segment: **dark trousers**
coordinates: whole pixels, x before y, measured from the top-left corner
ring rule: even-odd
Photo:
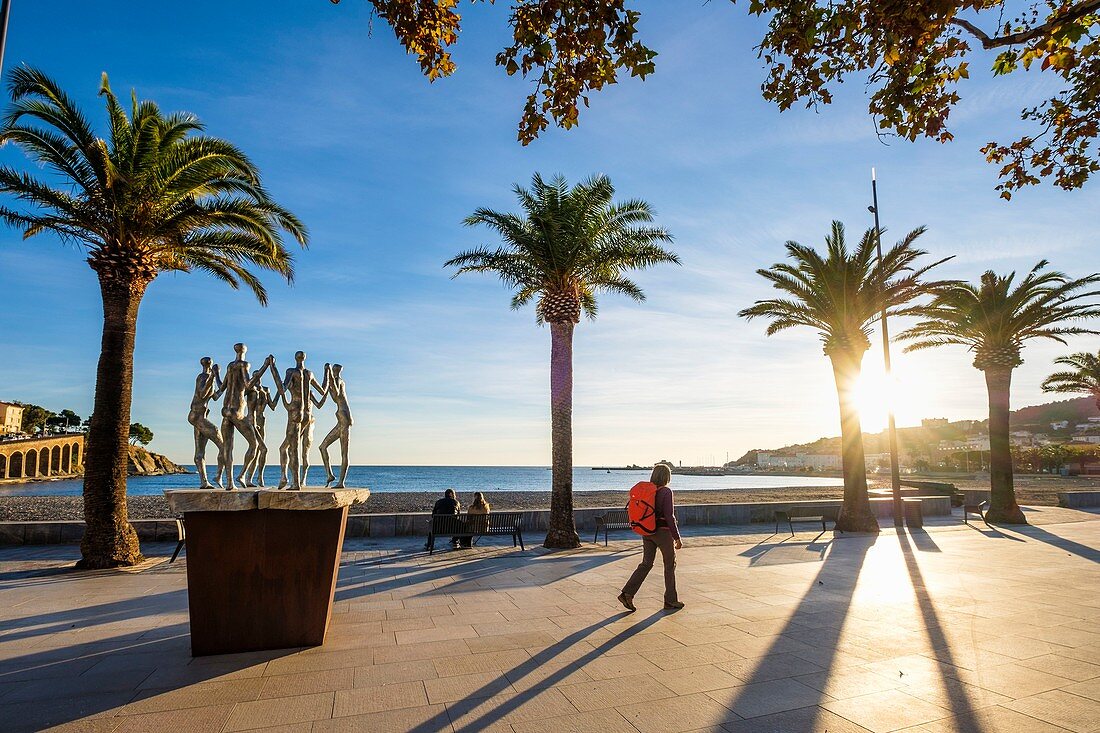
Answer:
[[[665,590],[664,603],[678,602],[675,574],[676,561],[674,543],[671,533],[667,529],[661,528],[653,535],[643,537],[643,557],[641,562],[629,579],[621,592],[630,597],[635,596],[652,568],[655,560],[656,554],[659,548],[662,555],[664,571]]]

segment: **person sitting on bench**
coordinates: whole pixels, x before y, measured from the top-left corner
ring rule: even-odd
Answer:
[[[449,488],[444,492],[444,496],[435,503],[432,510],[432,515],[456,515],[461,513],[461,506],[456,497],[455,491]],[[451,545],[458,546],[459,538],[456,537],[451,539]],[[426,543],[425,550],[430,549]]]
[[[487,516],[490,512],[490,506],[482,492],[475,492],[473,500],[467,511],[470,516],[467,527],[472,534],[483,534],[486,530],[488,524]],[[461,541],[461,547],[471,547],[473,537],[464,537]]]

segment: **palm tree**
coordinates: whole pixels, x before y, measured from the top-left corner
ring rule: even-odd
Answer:
[[[1055,363],[1071,367],[1069,371],[1056,372],[1047,377],[1042,384],[1043,392],[1049,392],[1091,395],[1100,409],[1100,353],[1094,354],[1087,352],[1078,352],[1055,359]]]
[[[1016,272],[1001,277],[992,271],[984,272],[978,285],[962,282],[951,283],[939,289],[921,321],[898,337],[912,342],[905,350],[910,351],[946,345],[963,345],[974,353],[973,366],[984,373],[988,392],[991,496],[987,520],[1012,524],[1027,524],[1015,498],[1009,436],[1010,392],[1012,371],[1023,362],[1020,353],[1025,342],[1039,337],[1065,343],[1064,336],[1097,332],[1071,323],[1100,315],[1100,307],[1081,301],[1100,293],[1089,288],[1100,283],[1100,273],[1073,280],[1061,272],[1046,271],[1047,261],[1043,259],[1014,287]]]
[[[854,394],[860,375],[863,356],[870,346],[869,335],[872,326],[885,311],[887,316],[913,315],[921,311],[913,301],[937,284],[925,282],[922,276],[945,259],[917,268],[914,262],[927,253],[913,246],[925,228],[914,230],[883,254],[881,262],[876,259],[876,229],[868,229],[853,252],[848,250],[843,223],[834,220],[830,234],[825,238],[825,254],[790,240],[785,245],[789,261],[756,271],[785,296],[758,302],[738,314],[748,319],[765,318],[770,320],[766,332],[769,336],[786,329],[802,326],[817,330],[822,341],[824,353],[831,361],[839,401],[844,499],[837,526],[842,531],[879,532],[879,525],[869,503],[861,422]]]
[[[498,234],[504,244],[498,248],[481,247],[462,253],[444,265],[458,268],[454,275],[470,272],[494,272],[515,293],[510,304],[515,310],[537,299],[536,316],[538,324],[549,323],[551,336],[551,375],[552,489],[550,522],[545,544],[547,548],[570,548],[580,546],[573,516],[572,479],[572,442],[573,332],[582,312],[594,319],[597,312],[596,295],[601,292],[622,293],[639,302],[646,298],[638,285],[626,277],[626,272],[665,263],[680,263],[677,256],[661,246],[673,240],[666,230],[648,225],[654,220],[650,204],[636,199],[613,204],[614,188],[608,176],[596,175],[571,188],[561,175],[547,182],[536,172],[530,190],[516,184],[513,189],[521,207],[522,215],[479,208],[463,222],[468,226],[487,226]]]
[[[126,477],[135,336],[139,306],[149,284],[162,272],[204,271],[236,288],[242,283],[266,304],[265,288],[249,267],[272,271],[291,280],[293,259],[282,242],[283,229],[304,245],[307,231],[293,215],[272,201],[262,187],[258,170],[240,150],[226,141],[200,134],[204,127],[194,116],[184,113],[164,114],[153,102],[134,100],[129,113],[120,105],[104,74],[99,92],[106,102],[108,138],[97,137],[86,117],[56,82],[40,71],[22,66],[9,73],[8,84],[13,104],[0,123],[0,144],[12,142],[39,165],[29,173],[0,166],[0,193],[8,193],[23,205],[0,208],[0,219],[23,232],[24,239],[48,231],[83,249],[100,285],[103,309],[103,333],[85,461],[84,502],[86,529],[81,546],[81,567],[98,568],[135,564],[141,560],[139,542],[127,519]]]

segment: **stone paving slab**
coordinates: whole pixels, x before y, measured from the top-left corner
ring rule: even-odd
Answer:
[[[658,572],[642,587],[635,614],[626,614],[613,598],[639,559],[639,544],[626,535],[570,552],[516,551],[506,541],[428,556],[413,538],[348,540],[343,553],[329,638],[324,647],[192,659],[189,652],[185,557],[167,564],[174,543],[145,544],[148,562],[130,571],[74,572],[77,547],[0,548],[0,729],[7,731],[349,731],[533,733],[687,731],[734,733],[907,731],[911,733],[1099,731],[1100,718],[1100,513],[1045,507],[1027,509],[1034,527],[996,529],[937,519],[921,531],[864,536],[773,535],[770,527],[689,527],[677,569],[684,611],[662,612]]]

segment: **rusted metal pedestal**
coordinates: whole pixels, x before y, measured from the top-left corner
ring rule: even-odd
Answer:
[[[196,656],[322,645],[325,639],[333,603],[348,507],[370,495],[368,490],[241,491],[200,490],[165,492],[172,510],[183,514],[186,531],[186,560],[192,655]]]

